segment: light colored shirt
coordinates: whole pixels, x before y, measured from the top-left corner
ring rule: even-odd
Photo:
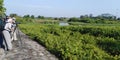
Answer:
[[[11,31],[12,27],[13,24],[11,23],[6,23],[4,29],[8,31]]]

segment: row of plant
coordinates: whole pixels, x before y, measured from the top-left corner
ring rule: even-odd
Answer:
[[[82,26],[86,25],[99,26],[120,26],[120,24],[118,23],[111,24],[99,23],[89,23],[77,22],[68,22],[70,26],[71,25],[81,25]]]
[[[74,32],[80,32],[82,34],[89,34],[95,36],[106,37],[115,38],[116,40],[120,40],[120,30],[119,26],[89,26],[85,25],[87,26],[74,26],[64,27],[64,29],[70,30]]]
[[[117,39],[115,34],[117,34],[112,32],[119,32],[119,28],[117,29],[114,27],[106,28],[108,27],[95,27],[87,26],[83,27],[77,26],[61,26],[63,27],[52,25],[47,25],[31,24],[21,24],[20,27],[21,30],[28,35],[34,40],[35,40],[46,47],[50,52],[54,54],[58,57],[61,59],[59,60],[116,60],[120,59],[119,53],[120,55],[120,49],[119,44],[120,46],[119,40],[115,40],[118,39],[119,39],[118,37]],[[111,37],[111,34],[113,33],[114,36]],[[110,34],[110,38],[109,36]]]
[[[59,24],[59,21],[55,20],[35,20],[35,23],[46,24]]]

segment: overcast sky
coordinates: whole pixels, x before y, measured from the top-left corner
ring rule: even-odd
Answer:
[[[23,15],[21,16],[28,14],[38,16],[36,15],[40,15],[50,17],[79,17],[81,15],[89,14],[98,15],[104,13],[108,13],[118,16],[120,16],[120,0],[4,0],[4,4],[6,8],[7,9],[6,14],[15,13],[19,14],[17,15]]]

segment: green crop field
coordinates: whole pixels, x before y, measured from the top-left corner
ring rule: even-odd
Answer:
[[[57,56],[61,60],[120,60],[120,28],[118,24],[118,26],[114,25],[113,26],[107,25],[106,26],[102,25],[98,26],[100,25],[95,26],[93,25],[77,26],[65,26],[49,25],[32,24],[22,24],[18,26],[20,27],[20,29],[27,35],[34,40],[46,47],[48,51],[49,51]]]

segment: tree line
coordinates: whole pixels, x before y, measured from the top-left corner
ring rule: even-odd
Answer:
[[[120,18],[108,13],[105,13],[97,16],[93,16],[93,14],[86,15],[82,15],[79,17],[70,17],[72,18],[64,17],[47,17],[39,15],[40,16],[29,15],[19,16],[16,14],[11,14],[9,15],[13,17],[14,16],[18,18],[18,20],[23,21],[23,20],[28,22],[32,22],[36,20],[53,20],[62,21],[66,21],[71,23],[72,22],[76,22],[89,23],[105,23],[109,24],[118,23],[120,22]]]

